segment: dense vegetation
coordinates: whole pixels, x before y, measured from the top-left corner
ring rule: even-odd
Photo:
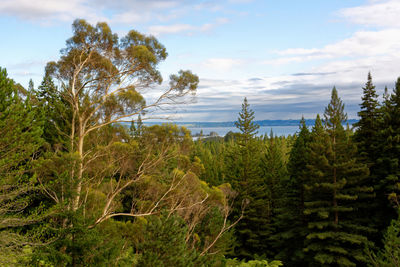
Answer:
[[[318,115],[311,130],[302,119],[298,132],[293,136],[258,136],[254,113],[245,97],[236,125],[238,133],[228,133],[225,137],[199,138],[194,141],[189,131],[172,124],[145,126],[141,121],[153,117],[158,108],[182,103],[197,89],[198,77],[187,70],[170,77],[169,87],[156,98],[145,99],[141,90],[163,82],[156,66],[167,57],[166,49],[153,37],[131,31],[121,40],[104,22],[93,26],[82,20],[73,23],[74,34],[67,42],[58,61],[48,63],[42,83],[36,89],[32,82],[27,90],[9,78],[4,67],[0,72],[0,265],[8,266],[282,266],[400,266],[400,228],[398,191],[400,187],[400,78],[391,94],[387,91],[380,102],[370,74],[364,88],[358,121],[353,129],[348,126],[343,103],[335,87],[322,117]]]

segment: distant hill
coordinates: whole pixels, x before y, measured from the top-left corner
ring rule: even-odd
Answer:
[[[225,127],[235,127],[235,122],[231,121],[229,122],[174,122],[178,125],[193,128],[204,128]],[[261,126],[298,126],[300,122],[300,120],[258,120],[260,121],[255,121],[255,123]],[[314,125],[314,119],[306,119],[306,125],[310,126]],[[149,126],[150,125],[158,125],[163,123],[161,122],[145,122],[144,124]],[[351,125],[357,122],[359,120],[353,119],[349,119],[348,122]]]

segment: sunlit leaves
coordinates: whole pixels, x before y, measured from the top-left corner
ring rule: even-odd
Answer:
[[[178,75],[171,75],[170,78],[170,86],[176,90],[180,92],[183,92],[187,87],[190,91],[194,91],[196,89],[199,82],[199,78],[190,71],[181,71],[183,70],[179,71]]]

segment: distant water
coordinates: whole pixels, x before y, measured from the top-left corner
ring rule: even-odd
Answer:
[[[265,134],[269,135],[272,129],[273,134],[276,136],[286,136],[295,134],[299,130],[299,126],[261,126],[258,130],[258,135],[265,135]],[[203,131],[203,135],[209,135],[211,131],[212,132],[216,132],[220,137],[224,137],[229,131],[235,132],[239,132],[239,130],[235,127],[203,127],[201,128],[187,127],[191,132],[193,136],[197,134],[202,130]]]

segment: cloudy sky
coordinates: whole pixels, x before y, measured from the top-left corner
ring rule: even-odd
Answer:
[[[83,18],[93,23],[107,21],[114,31],[122,35],[132,29],[156,36],[167,48],[169,56],[159,67],[165,78],[181,69],[190,69],[200,77],[200,83],[195,102],[178,109],[176,119],[186,121],[230,121],[236,119],[244,97],[248,98],[257,120],[270,119],[298,119],[303,115],[307,118],[314,118],[317,113],[321,113],[329,101],[331,88],[335,85],[345,103],[349,118],[356,118],[363,86],[370,70],[378,91],[381,95],[386,84],[390,90],[400,73],[400,0],[308,0],[304,1],[292,0],[143,0],[121,0],[117,1],[101,0],[0,0],[0,25],[2,36],[0,44],[0,66],[7,68],[10,77],[26,86],[31,77],[37,86],[41,80],[46,62],[58,59],[60,50],[71,35],[71,23],[76,18]]]

